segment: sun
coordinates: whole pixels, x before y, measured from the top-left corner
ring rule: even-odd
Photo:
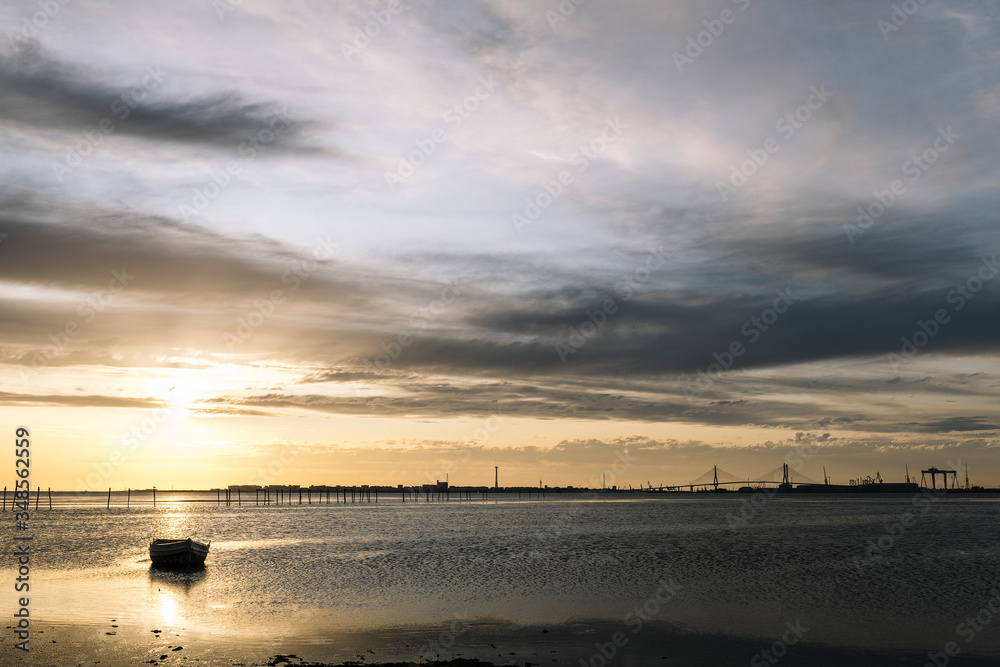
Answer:
[[[203,379],[174,377],[158,380],[152,393],[167,405],[172,414],[177,418],[182,418],[190,416],[198,410],[200,402],[214,395],[210,383]]]

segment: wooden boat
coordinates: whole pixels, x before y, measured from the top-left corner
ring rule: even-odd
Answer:
[[[198,566],[203,565],[208,554],[211,541],[203,543],[189,538],[185,539],[155,539],[149,546],[150,558],[154,566]]]

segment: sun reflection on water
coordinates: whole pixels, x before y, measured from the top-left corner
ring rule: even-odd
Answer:
[[[160,589],[159,592],[159,605],[160,621],[165,625],[175,625],[179,622],[178,603],[171,593]]]
[[[190,517],[186,512],[180,511],[172,511],[160,515],[157,529],[158,533],[156,537],[162,539],[180,539],[188,537],[186,533],[186,527],[190,521]]]

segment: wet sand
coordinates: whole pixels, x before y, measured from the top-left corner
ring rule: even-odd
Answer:
[[[250,650],[225,637],[207,635],[191,629],[128,627],[110,619],[100,624],[62,625],[33,624],[29,653],[14,649],[9,636],[0,649],[0,663],[7,665],[68,665],[112,667],[142,665],[226,667],[276,665],[300,665],[304,667],[433,665],[459,667],[570,665],[600,667],[607,665],[652,665],[685,666],[771,664],[760,652],[772,647],[757,640],[717,635],[686,634],[667,624],[652,624],[634,635],[621,625],[605,622],[577,622],[552,626],[517,626],[482,620],[471,622],[453,637],[447,627],[403,627],[325,637],[273,638],[274,651]],[[894,667],[926,664],[930,660],[926,652],[877,652],[809,643],[805,638],[788,648],[776,662],[784,666],[814,666],[857,665]],[[964,647],[961,655],[950,660],[954,665],[973,667],[996,665],[995,658],[968,655]]]

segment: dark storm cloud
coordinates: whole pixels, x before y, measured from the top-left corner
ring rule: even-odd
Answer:
[[[548,386],[542,383],[493,382],[474,386],[425,382],[415,378],[405,382],[405,395],[362,395],[334,396],[323,394],[295,394],[280,392],[240,397],[224,397],[203,401],[206,406],[230,406],[240,409],[292,409],[341,414],[442,418],[455,417],[474,417],[492,414],[521,418],[637,421],[642,422],[694,422],[724,426],[742,425],[816,427],[819,413],[829,416],[829,411],[804,402],[762,401],[739,401],[729,405],[693,406],[675,389],[663,389],[657,394],[638,395],[633,392],[619,393],[572,385]]]
[[[996,214],[985,205],[958,212],[931,212],[909,210],[902,206],[880,218],[866,229],[857,228],[857,209],[844,204],[838,215],[816,211],[815,226],[807,229],[788,228],[740,232],[714,243],[719,252],[731,252],[747,270],[754,268],[788,276],[797,276],[855,293],[878,292],[906,285],[914,291],[941,286],[967,276],[961,274],[974,270],[983,256],[992,257],[1000,248],[995,232]],[[844,230],[851,226],[853,236]]]
[[[251,250],[264,250],[275,245],[266,239],[244,239],[242,244],[234,244],[235,240],[199,227],[170,220],[108,209],[84,206],[68,208],[43,204],[35,200],[24,202],[7,198],[0,224],[8,236],[5,240],[8,252],[0,266],[0,278],[17,282],[56,286],[97,288],[108,285],[109,271],[127,269],[133,273],[141,268],[145,289],[165,289],[182,292],[261,290],[275,283],[277,276],[249,254]]]
[[[973,416],[971,417],[952,417],[931,422],[918,424],[919,430],[923,432],[938,433],[980,431],[988,431],[1000,429],[1000,425],[987,422],[990,418],[982,416]]]
[[[902,342],[943,309],[948,317],[922,350],[931,354],[995,350],[998,340],[991,330],[1000,306],[1000,291],[990,279],[966,299],[957,289],[991,270],[974,244],[960,236],[914,235],[903,240],[865,239],[872,249],[834,248],[829,238],[778,237],[747,242],[737,259],[725,240],[701,247],[702,260],[685,270],[685,280],[678,284],[671,257],[640,283],[621,282],[643,265],[640,252],[620,251],[617,266],[608,267],[606,257],[591,271],[581,272],[587,261],[555,267],[534,256],[420,257],[392,268],[321,262],[301,287],[299,309],[287,310],[271,322],[259,342],[286,332],[298,342],[288,353],[320,355],[335,330],[342,361],[374,359],[401,334],[412,340],[391,363],[393,371],[543,376],[690,374],[703,370],[738,343],[747,351],[732,364],[738,370],[899,352]],[[235,236],[176,221],[103,208],[42,203],[28,196],[8,196],[0,224],[6,235],[0,279],[22,284],[90,290],[106,288],[114,270],[137,276],[129,295],[142,322],[160,328],[173,317],[164,300],[179,299],[188,306],[239,312],[233,305],[287,287],[288,268],[303,260],[303,250],[260,236]],[[438,314],[415,320],[409,315],[427,310],[444,288],[430,274],[406,277],[414,262],[432,265],[437,274],[460,278],[460,289]],[[6,311],[14,329],[37,319],[48,328],[65,316],[45,315],[43,306],[21,304]],[[220,315],[188,309],[185,316],[188,336]],[[330,369],[350,375],[314,375],[308,382],[359,380],[357,368]],[[333,313],[329,308],[351,308],[351,327]],[[309,323],[287,316],[313,313]],[[887,266],[877,270],[876,256]]]
[[[56,59],[32,41],[0,56],[0,118],[41,128],[126,134],[159,141],[232,147],[256,136],[266,128],[274,133],[267,141],[275,146],[293,146],[300,151],[313,151],[312,147],[294,145],[309,123],[294,118],[294,114],[275,101],[249,102],[238,92],[226,91],[180,100],[167,99],[164,94],[172,74],[156,64],[139,71],[128,85],[118,86],[97,71]],[[112,129],[108,132],[99,126],[104,118]]]
[[[715,362],[714,354],[725,354],[735,342],[746,350],[737,362],[741,369],[900,351],[902,337],[912,338],[920,320],[925,322],[942,308],[952,314],[925,349],[932,352],[997,349],[998,341],[991,328],[1000,307],[1000,295],[993,289],[980,291],[957,312],[960,296],[952,286],[911,296],[900,290],[863,294],[809,295],[806,288],[778,286],[772,291],[755,290],[741,295],[670,293],[619,303],[615,312],[595,318],[605,322],[594,334],[591,317],[609,297],[588,290],[587,296],[541,295],[517,308],[479,309],[484,314],[471,317],[470,328],[458,336],[420,335],[399,362],[403,367],[426,366],[465,369],[516,370],[520,372],[589,372],[596,368],[625,368],[637,373],[691,372]],[[790,296],[791,306],[775,318],[774,306],[787,307],[778,292]],[[563,363],[556,345],[570,346]]]

